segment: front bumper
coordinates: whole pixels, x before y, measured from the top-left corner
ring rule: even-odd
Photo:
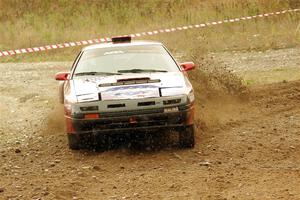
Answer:
[[[151,131],[159,129],[170,128],[178,128],[189,125],[193,124],[194,112],[194,105],[190,104],[189,105],[179,106],[178,111],[172,112],[164,112],[164,108],[122,112],[101,113],[99,114],[100,118],[98,119],[82,119],[81,115],[76,115],[71,118],[67,117],[67,126],[72,126],[72,128],[68,130],[68,133],[81,134],[86,134],[91,133],[95,134],[102,133],[126,133],[140,130],[143,131]]]

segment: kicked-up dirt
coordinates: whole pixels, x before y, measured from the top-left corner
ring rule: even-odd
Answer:
[[[127,140],[117,141],[118,146],[103,152],[90,150],[72,151],[68,149],[66,136],[64,132],[64,123],[62,108],[57,102],[57,82],[53,79],[55,72],[67,70],[72,63],[14,63],[0,64],[0,199],[243,199],[300,199],[300,80],[291,81],[285,77],[283,82],[280,78],[277,83],[253,85],[249,82],[246,88],[238,77],[253,71],[252,78],[262,70],[270,75],[280,67],[288,71],[291,65],[293,70],[300,66],[293,63],[300,59],[299,48],[261,53],[238,53],[228,59],[224,54],[216,54],[211,58],[198,61],[199,68],[190,74],[197,96],[197,114],[196,118],[197,134],[197,142],[194,149],[178,149],[172,140],[166,140],[163,145],[158,145],[153,140],[140,142],[139,145],[132,145],[135,141]],[[268,68],[253,69],[249,62],[264,63]],[[276,55],[286,55],[277,60]]]

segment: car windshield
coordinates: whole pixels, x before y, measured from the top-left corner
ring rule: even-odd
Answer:
[[[162,45],[135,45],[131,46],[122,46],[105,48],[93,49],[84,51],[78,63],[74,72],[75,76],[90,75],[101,75],[105,76],[122,74],[127,73],[143,73],[174,72],[179,71],[179,69],[175,62],[169,54]]]

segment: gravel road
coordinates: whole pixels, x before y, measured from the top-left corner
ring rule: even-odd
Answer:
[[[240,90],[215,96],[210,89],[203,89],[212,79],[207,76],[203,79],[201,68],[190,75],[197,94],[197,139],[195,148],[182,150],[169,141],[162,145],[157,145],[150,142],[143,142],[138,147],[129,145],[131,141],[126,141],[116,148],[102,152],[88,150],[72,151],[68,149],[61,106],[57,98],[57,82],[53,79],[55,72],[68,70],[71,63],[46,62],[48,63],[12,63],[0,64],[0,199],[217,199],[244,199],[300,199],[300,81],[286,79],[277,83],[252,85],[239,95]],[[289,70],[299,69],[299,48],[258,53],[214,54],[213,59],[218,63],[224,63],[239,76],[243,76],[245,72],[255,74],[262,70],[255,65],[259,62],[265,72],[280,67]],[[224,74],[213,73],[215,79],[221,78],[219,83],[227,87],[233,87],[236,82],[231,80],[231,75],[224,79]],[[200,67],[210,67],[209,62],[204,62]]]

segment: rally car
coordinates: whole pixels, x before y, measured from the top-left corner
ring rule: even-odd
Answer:
[[[194,101],[195,101],[193,89],[186,72],[195,68],[194,63],[190,62],[182,63],[177,63],[170,53],[162,43],[150,41],[132,41],[130,37],[115,37],[109,43],[93,45],[83,48],[75,60],[70,72],[61,72],[56,74],[56,80],[60,81],[60,100],[64,105],[64,111],[66,122],[66,127],[70,149],[78,149],[83,148],[83,140],[87,138],[94,139],[106,135],[111,135],[115,133],[122,134],[134,134],[138,132],[146,132],[151,134],[151,131],[158,133],[164,130],[174,130],[178,132],[179,136],[179,143],[181,147],[190,148],[194,147]],[[98,137],[90,137],[97,135]]]

